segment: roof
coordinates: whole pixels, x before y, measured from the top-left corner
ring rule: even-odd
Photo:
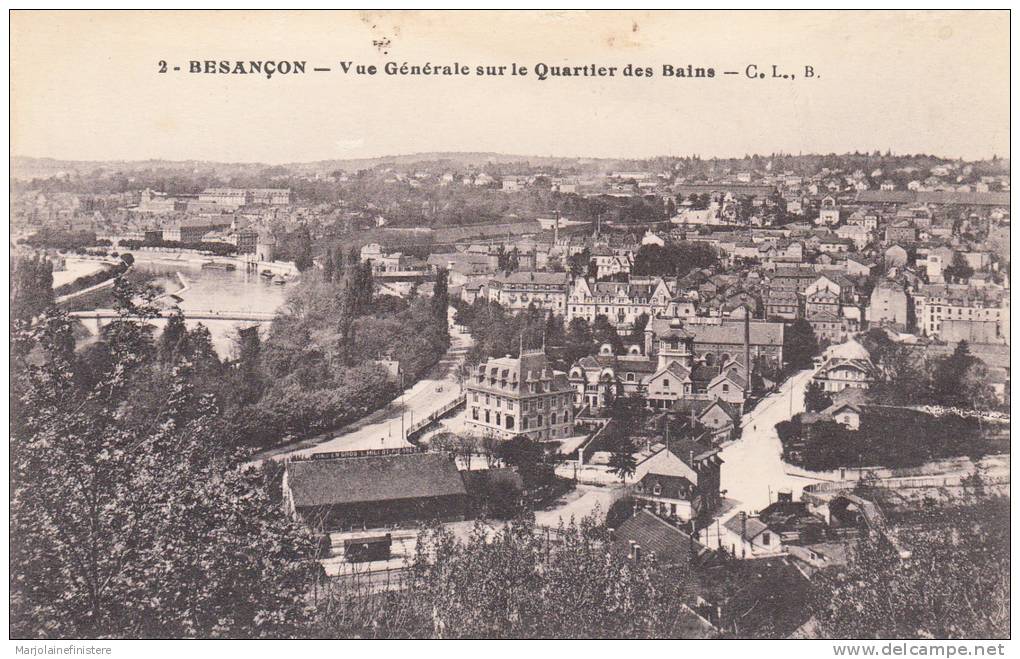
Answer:
[[[644,555],[649,557],[651,552],[655,552],[656,560],[665,563],[686,563],[691,561],[692,557],[697,561],[711,555],[711,551],[674,526],[645,509],[640,509],[614,531],[615,540],[612,545],[615,551],[625,554],[629,552],[631,540],[640,546]]]
[[[445,496],[466,495],[466,490],[456,465],[447,455],[439,453],[408,454],[299,461],[289,462],[286,467],[286,482],[295,507],[304,507],[416,499]]]
[[[719,325],[692,325],[688,328],[695,334],[695,343],[742,344],[744,337],[744,326],[742,322],[724,322]],[[755,345],[772,345],[781,346],[783,342],[783,324],[757,321],[750,321],[750,344]]]
[[[733,516],[722,525],[735,534],[741,535],[745,539],[752,539],[764,532],[768,530],[768,526],[761,522],[758,518],[748,516],[746,519],[746,533],[743,533],[743,524],[740,513]]]
[[[870,360],[870,355],[866,349],[856,340],[850,339],[843,343],[839,344],[833,345],[826,349],[824,356],[828,359],[847,359]]]
[[[690,480],[682,476],[648,473],[635,485],[635,491],[639,494],[657,496],[672,499],[689,499],[695,487]],[[655,493],[658,486],[658,494]]]
[[[570,274],[566,273],[525,271],[519,271],[506,275],[497,275],[491,278],[491,281],[499,283],[524,284],[533,284],[567,286]]]

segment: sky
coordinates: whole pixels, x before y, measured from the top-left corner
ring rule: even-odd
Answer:
[[[281,163],[433,152],[489,152],[541,156],[639,158],[667,155],[740,156],[751,153],[817,153],[886,150],[972,159],[1009,154],[1009,12],[567,12],[265,12],[243,11],[48,12],[14,11],[11,18],[11,155],[78,160],[133,160],[154,159]],[[340,72],[342,60],[382,68],[387,62],[415,64],[524,65],[527,76],[360,76]],[[188,73],[191,60],[306,60],[305,75],[229,75]],[[535,78],[534,67],[540,63],[552,66],[617,66],[616,77]],[[711,79],[663,77],[662,66],[715,68]],[[622,76],[626,64],[652,68],[652,77]],[[744,74],[751,63],[770,77],[752,80]],[[794,79],[770,78],[773,64]],[[804,66],[812,66],[816,77],[804,79]]]

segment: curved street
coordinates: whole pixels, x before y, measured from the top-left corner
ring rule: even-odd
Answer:
[[[255,456],[252,460],[279,459],[325,452],[406,447],[412,445],[403,439],[402,428],[406,429],[416,420],[422,419],[460,396],[460,385],[457,380],[456,374],[473,342],[473,338],[466,332],[460,331],[453,321],[455,310],[451,307],[448,312],[451,343],[447,351],[426,377],[404,391],[398,398],[379,410],[337,431],[266,451]]]
[[[782,459],[782,446],[775,428],[776,424],[804,410],[804,394],[814,370],[804,370],[793,375],[774,393],[768,396],[743,417],[741,438],[725,446],[720,455],[723,461],[721,473],[721,486],[725,497],[735,503],[737,511],[755,512],[764,508],[775,499],[777,490],[790,490],[797,501],[803,487],[816,481],[812,479],[787,474],[786,465]]]

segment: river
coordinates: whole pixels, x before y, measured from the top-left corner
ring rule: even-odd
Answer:
[[[179,263],[155,262],[139,259],[135,263],[135,269],[157,275],[157,282],[170,292],[178,291],[181,287],[177,272],[187,281],[187,288],[176,294],[183,300],[178,304],[184,312],[193,311],[245,312],[254,311],[262,312],[275,311],[281,307],[285,300],[286,289],[294,283],[278,285],[252,271],[240,267],[233,271],[214,269],[204,269],[197,263],[183,261]],[[215,348],[222,358],[231,355],[236,328],[246,323],[238,321],[205,320],[201,323],[209,328]],[[199,321],[188,321],[187,326],[194,327]],[[261,329],[263,333],[268,329],[268,323],[263,323]]]

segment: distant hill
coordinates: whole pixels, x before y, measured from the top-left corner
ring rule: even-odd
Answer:
[[[325,160],[302,163],[288,163],[276,166],[263,163],[231,163],[193,160],[177,161],[156,159],[136,161],[89,161],[15,156],[11,158],[11,177],[18,179],[43,178],[63,174],[88,174],[98,170],[126,172],[161,169],[193,173],[214,170],[218,173],[250,173],[271,168],[280,167],[298,173],[328,173],[336,170],[353,171],[372,168],[380,165],[407,166],[417,163],[449,161],[452,167],[480,167],[488,163],[503,164],[522,162],[548,166],[609,165],[634,161],[606,159],[530,156],[480,152],[432,152],[369,158]]]

